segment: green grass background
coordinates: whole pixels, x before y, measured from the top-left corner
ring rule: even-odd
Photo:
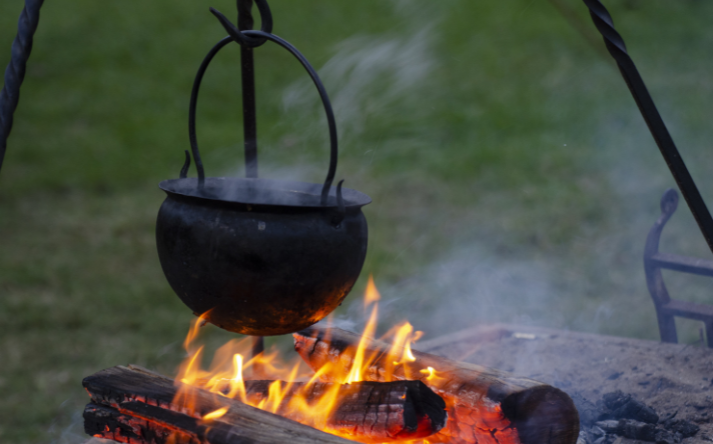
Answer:
[[[349,301],[358,301],[367,276],[373,274],[384,296],[382,327],[405,318],[432,337],[483,322],[515,322],[652,339],[658,338],[654,309],[645,287],[641,258],[646,233],[657,216],[659,197],[673,182],[614,64],[582,32],[599,40],[583,4],[575,0],[560,0],[583,24],[572,26],[549,1],[392,0],[388,1],[272,0],[276,33],[294,43],[319,69],[334,101],[340,128],[339,178],[374,198],[365,210],[370,226],[369,252],[362,276]],[[82,377],[111,365],[135,363],[171,374],[182,355],[180,345],[192,316],[166,284],[154,249],[154,220],[163,197],[156,183],[177,176],[188,144],[186,124],[189,92],[198,64],[211,45],[225,34],[207,9],[212,5],[233,17],[234,2],[76,0],[45,2],[0,181],[0,441],[7,443],[81,442],[77,417],[87,399],[80,385]],[[705,199],[713,199],[712,151],[713,35],[709,25],[713,4],[700,0],[611,0],[606,2]],[[326,169],[326,126],[316,97],[296,62],[278,48],[267,45],[256,51],[261,175],[321,182]],[[242,174],[238,50],[232,47],[215,62],[205,81],[199,109],[199,135],[209,175]],[[663,234],[662,250],[707,258],[711,256],[684,203]],[[713,304],[708,280],[666,274],[674,296]],[[5,67],[22,1],[4,0],[0,8],[0,62]],[[698,340],[698,323],[680,322],[681,340],[692,344]],[[359,321],[359,309],[346,303],[337,316],[345,324]],[[213,328],[206,335],[215,344],[232,336]],[[283,346],[289,339],[270,340]]]

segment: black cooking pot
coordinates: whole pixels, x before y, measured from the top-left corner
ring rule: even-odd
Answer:
[[[221,21],[231,35],[216,45],[203,62],[194,83],[189,122],[192,153],[198,169],[198,178],[186,178],[186,172],[191,161],[189,156],[179,179],[162,181],[159,187],[168,194],[159,211],[156,229],[157,246],[162,268],[171,286],[184,303],[197,314],[205,314],[208,321],[229,331],[261,336],[291,333],[312,325],[332,312],[346,297],[359,275],[365,258],[368,238],[367,222],[360,208],[371,201],[369,197],[355,190],[332,187],[337,161],[337,137],[334,116],[325,91],[317,75],[301,54],[285,41],[265,31],[238,31],[227,25],[223,16]],[[305,67],[316,85],[325,107],[330,133],[331,153],[329,171],[324,184],[250,178],[205,177],[196,140],[195,113],[200,83],[209,63],[222,47],[243,37],[232,35],[237,32],[254,39],[270,40],[289,50]]]
[[[196,313],[206,313],[210,322],[224,329],[245,334],[265,336],[291,333],[316,323],[335,309],[348,294],[360,273],[365,258],[367,245],[367,223],[360,207],[370,202],[369,197],[355,190],[344,189],[342,206],[335,195],[330,195],[326,206],[320,203],[320,185],[305,183],[260,179],[208,178],[201,192],[197,179],[184,178],[164,181],[159,185],[168,195],[159,212],[156,231],[159,256],[165,275],[177,295]]]

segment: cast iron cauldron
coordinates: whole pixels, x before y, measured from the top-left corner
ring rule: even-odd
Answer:
[[[219,327],[239,333],[264,336],[290,333],[314,324],[335,309],[349,293],[361,270],[366,255],[367,239],[367,224],[360,208],[370,202],[369,197],[355,190],[344,189],[342,206],[335,195],[330,195],[326,206],[320,203],[320,185],[305,183],[260,179],[208,178],[201,192],[196,179],[185,178],[165,181],[159,185],[168,195],[159,212],[157,224],[157,247],[163,270],[171,286],[184,303],[196,313],[208,313],[208,320]]]
[[[371,201],[369,197],[355,190],[332,187],[337,161],[337,137],[334,116],[325,90],[315,71],[296,49],[268,31],[239,31],[221,14],[213,10],[230,35],[216,45],[203,62],[194,83],[189,116],[189,128],[192,152],[198,171],[198,178],[186,178],[190,157],[186,152],[186,161],[180,178],[161,182],[159,187],[168,194],[159,211],[156,229],[157,246],[161,265],[170,285],[185,304],[197,314],[205,315],[208,321],[226,330],[249,335],[262,336],[292,333],[312,325],[332,312],[346,297],[359,275],[365,258],[368,238],[367,222],[360,208]],[[257,42],[258,38],[275,42],[295,55],[311,76],[322,98],[330,131],[330,166],[324,185],[257,178],[257,162],[248,155],[246,136],[246,169],[254,168],[254,178],[205,177],[197,142],[195,123],[196,105],[201,81],[210,62],[220,49],[232,41],[244,44],[245,35]],[[265,1],[257,1],[258,7],[266,8]],[[263,28],[271,23],[263,16]]]

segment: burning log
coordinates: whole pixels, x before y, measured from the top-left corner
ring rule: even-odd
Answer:
[[[151,444],[157,443],[198,444],[208,443],[215,444],[228,442],[223,436],[217,437],[215,432],[220,431],[222,435],[226,435],[225,424],[219,423],[217,428],[213,427],[209,428],[201,424],[199,420],[189,416],[139,402],[129,402],[124,404],[118,409],[99,404],[89,403],[84,409],[85,433],[95,437],[114,440],[122,443]]]
[[[85,378],[84,385],[93,400],[85,409],[85,428],[88,434],[120,441],[143,444],[168,442],[169,438],[178,443],[199,443],[222,444],[235,437],[263,443],[286,442],[287,436],[294,443],[311,442],[328,443],[347,442],[330,440],[332,436],[303,425],[316,425],[314,420],[321,420],[324,430],[357,439],[361,442],[376,443],[400,440],[412,440],[432,435],[440,430],[446,423],[445,402],[421,381],[399,381],[388,383],[363,382],[348,385],[291,383],[279,381],[244,381],[247,401],[255,405],[268,398],[270,390],[279,390],[286,395],[287,402],[273,408],[277,416],[231,399],[190,386],[190,393],[184,402],[175,403],[177,388],[173,380],[136,368],[115,367]],[[335,406],[328,418],[308,417],[291,408],[289,400],[299,393],[306,396],[300,398],[308,403],[323,396],[328,392],[334,395]],[[212,412],[221,411],[223,415],[211,421],[206,421]],[[293,435],[304,439],[293,439]]]
[[[118,366],[104,370],[84,379],[83,384],[93,401],[84,410],[85,431],[92,436],[133,444],[229,444],[237,442],[248,444],[256,443],[267,444],[346,444],[350,441],[225,397],[193,387],[186,387],[191,399],[191,405],[175,404],[174,399],[178,389],[172,379],[138,369]],[[214,420],[207,419],[207,415],[221,411],[224,415]]]
[[[280,391],[285,393],[285,399],[293,399],[298,395],[309,404],[314,400],[327,396],[335,396],[335,406],[326,422],[325,430],[343,436],[349,436],[365,443],[378,443],[394,441],[409,441],[430,436],[441,430],[445,425],[447,420],[446,405],[442,398],[420,381],[369,382],[369,381],[340,385],[328,383],[289,383],[281,381],[249,381],[245,382],[247,400],[253,406],[268,398],[270,386],[277,383]],[[304,424],[312,425],[313,418],[307,417],[298,410],[290,409],[290,403],[287,402],[277,408],[275,413]],[[332,392],[336,388],[336,393]]]
[[[455,361],[424,353],[413,351],[414,360],[403,365],[395,366],[390,352],[391,346],[381,341],[372,340],[367,343],[364,355],[369,357],[362,379],[372,381],[384,381],[389,373],[396,380],[419,379],[445,399],[449,418],[446,428],[432,437],[435,442],[494,444],[575,444],[579,433],[579,419],[577,411],[570,397],[559,389],[530,379],[516,377],[500,371],[479,366]],[[337,381],[350,371],[356,355],[361,336],[338,329],[326,329],[313,327],[294,334],[295,349],[315,371],[319,370],[323,381]]]

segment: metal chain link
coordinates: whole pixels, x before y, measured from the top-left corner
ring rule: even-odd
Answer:
[[[20,90],[26,71],[26,65],[31,53],[33,42],[33,37],[38,25],[40,13],[40,9],[43,4],[44,0],[26,0],[25,5],[19,19],[17,36],[13,42],[11,60],[5,72],[4,85],[0,95],[0,170],[2,166],[7,146],[7,141],[13,125],[13,116],[19,102]]]

